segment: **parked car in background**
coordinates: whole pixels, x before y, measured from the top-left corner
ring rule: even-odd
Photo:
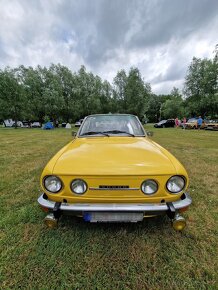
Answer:
[[[4,126],[7,127],[15,127],[15,121],[11,119],[7,119],[3,121]],[[26,121],[24,121],[24,123],[21,121],[17,121],[17,127],[23,128],[28,127],[26,123]]]
[[[175,125],[175,120],[173,119],[168,119],[166,120],[162,120],[158,123],[154,124],[154,127],[157,128],[161,128],[174,127]]]
[[[188,119],[188,120],[185,124],[185,128],[188,129],[197,129],[197,118],[192,118]]]
[[[185,124],[185,129],[198,129],[198,127],[197,122],[198,118],[190,118]],[[204,129],[206,126],[204,119],[203,122],[200,128],[200,129]]]
[[[40,122],[35,122],[31,123],[31,128],[41,128],[41,126]]]
[[[205,127],[206,130],[215,130],[213,131],[218,130],[218,120],[210,120],[206,122]]]
[[[124,114],[104,114],[100,115],[92,115],[85,118],[73,141],[72,140],[51,159],[43,170],[40,181],[42,193],[37,200],[47,215],[44,220],[46,225],[52,228],[57,226],[58,221],[62,214],[67,214],[82,217],[87,222],[141,222],[145,217],[165,214],[169,217],[175,230],[182,231],[186,224],[185,218],[179,214],[187,209],[192,201],[187,191],[189,183],[189,177],[183,166],[172,154],[149,138],[138,118],[134,115]]]
[[[29,128],[30,126],[30,122],[28,121],[22,121],[22,126],[20,127],[25,128]]]
[[[6,127],[13,127],[13,125],[15,122],[11,119],[7,119],[3,121],[3,125]]]
[[[81,119],[75,123],[75,127],[80,127],[82,125],[83,119]]]

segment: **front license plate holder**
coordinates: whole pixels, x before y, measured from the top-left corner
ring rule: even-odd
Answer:
[[[143,216],[144,216],[143,212],[85,212],[83,215],[84,220],[87,221],[95,223],[100,222],[138,222],[143,220]]]

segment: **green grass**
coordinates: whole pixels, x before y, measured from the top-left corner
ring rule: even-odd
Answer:
[[[193,198],[193,204],[190,209],[185,215],[188,221],[188,226],[182,233],[176,232],[171,228],[170,221],[165,217],[150,218],[136,224],[91,224],[83,222],[80,218],[62,217],[58,230],[50,230],[45,227],[42,222],[45,215],[39,208],[36,201],[39,194],[39,179],[41,171],[53,154],[71,139],[70,131],[62,129],[51,131],[46,131],[35,129],[8,129],[0,128],[0,289],[150,289],[218,289],[217,276],[218,263],[217,256],[217,236],[218,146],[218,132],[174,129],[153,129],[155,134],[152,138],[173,153],[185,166],[191,178],[190,191]]]

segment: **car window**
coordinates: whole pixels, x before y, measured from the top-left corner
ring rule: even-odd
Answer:
[[[194,118],[192,118],[187,121],[189,122],[196,122],[198,120]]]
[[[79,133],[79,137],[89,132],[96,132],[96,134],[99,132],[108,132],[110,135],[123,136],[125,132],[131,134],[138,136],[143,136],[145,135],[141,124],[137,118],[135,116],[131,115],[95,115],[87,117],[84,121],[83,124]]]
[[[158,123],[158,124],[162,124],[166,122],[166,120],[163,120]]]

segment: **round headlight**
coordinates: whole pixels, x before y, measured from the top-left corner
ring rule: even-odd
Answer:
[[[87,185],[86,182],[80,179],[76,179],[72,181],[71,186],[71,190],[75,193],[81,195],[79,194],[83,194],[85,193],[87,189]]]
[[[62,183],[60,179],[56,176],[47,176],[44,180],[44,186],[49,192],[56,193],[60,191],[62,187]]]
[[[181,176],[172,176],[167,182],[166,186],[167,188],[170,193],[178,193],[182,191],[184,189],[185,185],[185,179]]]
[[[146,180],[142,183],[141,188],[142,192],[148,195],[154,194],[158,189],[158,185],[156,181],[152,180]]]

